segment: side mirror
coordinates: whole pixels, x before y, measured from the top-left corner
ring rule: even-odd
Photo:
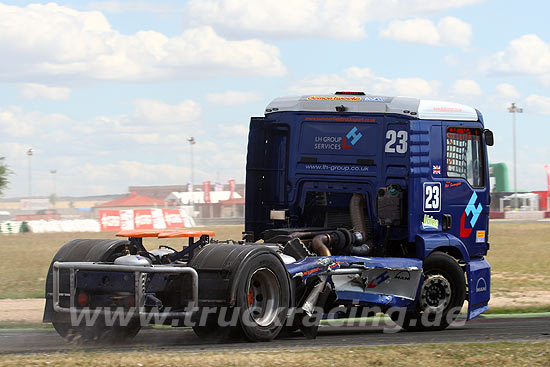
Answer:
[[[487,146],[493,146],[494,144],[494,138],[492,130],[486,129],[484,131],[484,139]]]

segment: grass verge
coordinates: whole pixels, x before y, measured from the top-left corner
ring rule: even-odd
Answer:
[[[0,268],[0,299],[37,298],[44,298],[44,290],[45,280],[51,260],[60,247],[71,240],[78,238],[100,239],[105,238],[116,238],[114,233],[22,233],[18,234],[0,234],[0,254],[15,254],[9,257],[9,261],[5,261]],[[216,232],[216,239],[241,239],[244,227],[240,224],[230,226],[213,226],[208,228]],[[148,249],[155,249],[161,244],[168,245],[175,248],[181,248],[184,243],[187,247],[186,239],[159,240],[155,238],[147,238],[145,244]]]
[[[0,321],[0,330],[12,330],[30,329],[35,330],[39,329],[50,330],[54,330],[51,323],[33,322],[11,321]]]
[[[492,292],[493,298],[503,297],[507,301],[497,307],[492,307],[489,313],[513,313],[547,311],[550,306],[550,293],[547,288],[550,283],[550,264],[547,260],[550,256],[550,242],[548,241],[550,230],[550,222],[532,223],[502,223],[492,221],[490,229],[490,238],[491,248],[487,257],[492,267]],[[18,254],[18,256],[13,256],[0,267],[0,299],[11,298],[41,298],[44,294],[45,277],[52,258],[59,248],[65,243],[75,238],[114,238],[114,233],[61,233],[39,234],[25,233],[10,235],[0,235],[0,252],[6,254]],[[234,224],[233,226],[214,226],[208,227],[216,232],[215,239],[240,239],[243,226]],[[182,240],[168,240],[146,239],[145,246],[150,249],[156,248],[160,244],[166,244],[175,248],[181,248]]]
[[[164,351],[153,352],[149,351],[137,352],[76,352],[49,354],[0,355],[0,366],[49,366],[86,365],[103,366],[198,366],[202,367],[215,366],[259,366],[266,367],[288,365],[295,367],[367,365],[372,366],[413,366],[422,360],[422,365],[469,366],[479,365],[490,366],[550,366],[550,342],[493,342],[489,343],[413,345],[405,346],[315,348],[301,350],[291,349],[280,349],[260,351],[220,351],[216,352],[202,351],[198,352]]]
[[[546,313],[550,312],[550,305],[542,305],[538,306],[527,306],[505,307],[491,307],[483,314],[511,314],[534,313]]]

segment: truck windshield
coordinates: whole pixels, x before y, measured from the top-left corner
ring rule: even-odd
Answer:
[[[466,179],[473,187],[484,187],[483,170],[481,130],[473,128],[463,128],[451,127],[447,129],[446,139],[447,141],[446,154],[447,170],[447,177],[457,177]]]

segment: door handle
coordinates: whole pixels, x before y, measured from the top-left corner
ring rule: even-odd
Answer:
[[[449,214],[443,214],[442,219],[442,229],[443,231],[450,230],[452,226],[452,216]]]

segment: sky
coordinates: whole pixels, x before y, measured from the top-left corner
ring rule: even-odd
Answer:
[[[507,162],[513,187],[512,115],[507,109],[513,101],[524,111],[516,117],[518,189],[544,191],[548,185],[543,165],[550,164],[550,30],[548,23],[550,2],[529,0],[521,2],[502,0],[345,0],[238,0],[136,1],[102,0],[44,2],[10,1],[0,2],[0,156],[13,172],[3,197],[23,197],[29,194],[29,166],[32,196],[78,196],[125,193],[130,185],[187,184],[191,179],[191,152],[193,148],[194,183],[234,180],[244,182],[248,125],[251,116],[261,116],[267,104],[275,97],[306,94],[329,94],[339,90],[357,90],[376,95],[401,95],[462,103],[479,109],[495,137],[495,145],[488,150],[491,163]],[[191,147],[186,139],[192,136],[197,143]]]

